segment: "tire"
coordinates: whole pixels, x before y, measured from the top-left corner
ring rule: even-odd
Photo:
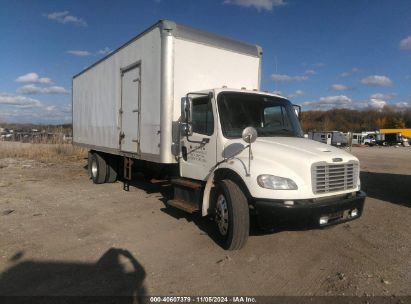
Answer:
[[[226,179],[219,182],[217,185],[214,198],[215,217],[216,227],[221,241],[221,245],[227,250],[237,250],[242,248],[246,244],[249,234],[250,222],[248,202],[246,197],[238,185],[231,180]]]
[[[113,183],[117,180],[118,174],[118,161],[117,157],[113,156],[106,160],[107,164],[107,173],[105,181],[107,183]]]
[[[107,173],[107,164],[103,157],[101,156],[97,153],[92,153],[91,155],[90,168],[91,177],[94,183],[97,184],[101,184],[105,182]]]

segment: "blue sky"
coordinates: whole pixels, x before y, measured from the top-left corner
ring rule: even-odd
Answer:
[[[97,0],[68,1],[0,0],[0,121],[14,122],[57,123],[71,122],[71,77],[159,20],[168,19],[190,26],[262,46],[264,52],[263,59],[262,90],[279,91],[295,103],[303,105],[304,110],[317,109],[326,110],[331,108],[378,109],[388,103],[399,109],[411,105],[411,1],[381,0],[368,1],[296,0],[136,0],[101,1]]]

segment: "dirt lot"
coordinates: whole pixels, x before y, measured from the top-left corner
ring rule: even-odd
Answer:
[[[242,251],[226,252],[213,241],[213,227],[208,220],[168,208],[164,204],[168,191],[167,186],[139,181],[127,192],[122,190],[122,183],[95,185],[88,179],[85,168],[86,160],[78,161],[46,163],[30,160],[2,158],[0,164],[0,294],[75,295],[83,294],[202,295],[411,295],[411,148],[355,148],[352,152],[360,158],[362,169],[361,175],[363,188],[368,194],[364,214],[359,220],[322,230],[297,229],[293,227],[268,233],[253,231],[246,247]]]

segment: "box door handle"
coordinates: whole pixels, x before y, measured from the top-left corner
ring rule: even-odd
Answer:
[[[121,145],[121,142],[124,137],[125,137],[125,133],[124,132],[120,132],[119,137],[119,145]]]

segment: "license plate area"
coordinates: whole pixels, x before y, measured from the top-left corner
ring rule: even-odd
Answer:
[[[353,210],[347,209],[347,210],[343,210],[331,213],[325,214],[320,217],[319,222],[320,226],[328,225],[334,223],[346,220],[351,218],[350,212]]]
[[[348,210],[344,211],[340,211],[324,215],[326,216],[330,219],[328,220],[333,220],[340,219],[344,217],[345,212],[347,212],[348,215]]]

